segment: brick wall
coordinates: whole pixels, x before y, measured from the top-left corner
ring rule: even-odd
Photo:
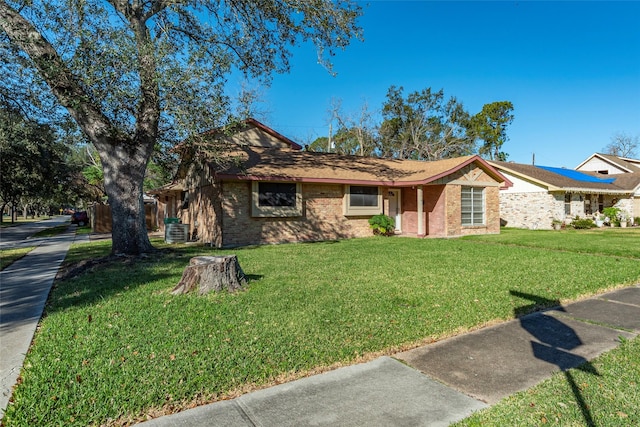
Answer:
[[[564,208],[564,193],[552,194],[544,192],[512,193],[504,192],[500,195],[500,216],[503,224],[509,227],[532,229],[552,229],[551,222],[553,218],[563,219],[565,217]]]
[[[368,217],[344,217],[343,212],[343,186],[326,184],[302,184],[303,213],[301,217],[281,218],[264,218],[251,216],[251,182],[224,182],[223,187],[222,224],[222,246],[234,246],[291,242],[329,240],[368,236],[372,235],[368,222]]]
[[[452,225],[449,216],[451,211],[457,207],[450,205],[456,203],[455,197],[453,197],[449,194],[452,187],[454,188],[457,186],[434,185],[424,186],[423,194],[424,208],[427,218],[425,225],[426,234],[431,237],[443,237],[447,236]]]
[[[500,234],[500,211],[499,200],[500,196],[498,187],[485,187],[484,191],[485,203],[485,226],[461,226],[461,217],[460,210],[458,210],[457,217],[458,224],[460,224],[459,235],[492,234]],[[458,197],[458,203],[460,203],[460,197]]]
[[[305,241],[317,241],[372,236],[368,222],[369,216],[361,217],[347,217],[343,215],[343,186],[334,184],[302,184],[303,213],[301,217],[279,218],[251,217],[251,182],[225,182],[222,186],[221,227],[222,238],[220,246],[239,246],[255,244],[266,244]],[[460,209],[460,185],[430,185],[424,187],[424,202],[425,230],[430,237],[449,237],[472,234],[499,233],[500,221],[498,201],[498,188],[494,186],[485,188],[486,212],[486,226],[462,227]],[[408,234],[417,233],[416,189],[404,188],[402,192],[402,232]]]

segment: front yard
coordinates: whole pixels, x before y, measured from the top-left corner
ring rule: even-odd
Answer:
[[[504,230],[500,236],[478,236],[461,239],[365,238],[345,241],[224,250],[155,244],[166,249],[159,254],[137,261],[122,260],[94,267],[77,276],[57,282],[26,361],[21,380],[4,420],[7,425],[120,425],[226,398],[273,384],[410,348],[520,314],[531,302],[514,296],[510,291],[536,295],[543,301],[561,302],[640,281],[640,228],[620,233],[610,229],[593,232]],[[246,291],[232,294],[174,296],[169,294],[192,255],[224,254],[235,253],[251,281]],[[110,241],[73,246],[67,261],[109,253]]]

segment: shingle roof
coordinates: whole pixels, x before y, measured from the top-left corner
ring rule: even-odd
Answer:
[[[592,172],[579,172],[582,174],[596,178],[596,182],[589,182],[583,179],[575,179],[571,178],[572,174],[563,174],[554,172],[554,168],[544,168],[533,165],[522,164],[507,162],[488,162],[497,168],[502,171],[513,174],[538,183],[547,187],[549,191],[570,191],[599,193],[622,194],[632,193],[640,184],[640,173],[634,173],[610,175],[605,175]],[[614,180],[611,182],[606,182],[609,180]]]
[[[510,185],[509,181],[479,156],[468,156],[431,162],[342,155],[335,154],[253,147],[245,147],[235,154],[241,158],[240,166],[233,166],[217,171],[217,176],[224,179],[271,180],[286,180],[306,182],[347,183],[369,183],[380,185],[404,186],[426,184],[448,175],[472,163],[476,163],[499,183]]]
[[[596,153],[596,155],[618,166],[623,169],[629,170],[631,172],[640,172],[640,166],[628,161],[623,158],[617,156],[599,153]]]
[[[576,170],[563,168],[543,166],[536,166],[538,167],[552,172],[571,179],[575,181],[590,183],[604,183],[609,184],[614,182],[616,178],[602,178]]]

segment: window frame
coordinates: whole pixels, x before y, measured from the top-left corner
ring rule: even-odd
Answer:
[[[344,195],[344,216],[371,216],[381,214],[383,211],[383,195],[380,186],[372,185],[349,184],[345,186]],[[376,206],[364,206],[352,205],[351,192],[352,187],[375,188],[377,193],[376,196]]]
[[[486,194],[485,187],[473,186],[461,186],[461,201],[460,205],[461,215],[461,225],[464,227],[475,227],[486,226]],[[463,202],[464,194],[466,189],[470,189],[470,212],[466,212]],[[476,199],[480,196],[481,214],[482,217],[481,222],[477,222],[475,218],[478,213],[476,211],[476,207],[478,202]],[[465,214],[470,215],[470,220],[465,222]],[[475,194],[479,192],[479,195]]]
[[[300,183],[287,181],[252,181],[252,193],[251,197],[252,217],[297,217],[302,216],[302,191]],[[295,184],[296,191],[295,198],[295,202],[294,206],[260,206],[260,184]]]

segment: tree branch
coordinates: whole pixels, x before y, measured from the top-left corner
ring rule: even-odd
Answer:
[[[95,143],[103,143],[117,135],[117,131],[106,116],[93,104],[79,82],[52,46],[32,24],[7,4],[4,0],[0,0],[0,26],[8,36],[10,40],[27,54],[62,105],[68,110],[88,137]]]

